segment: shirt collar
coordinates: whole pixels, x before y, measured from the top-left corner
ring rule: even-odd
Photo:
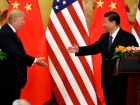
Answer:
[[[13,27],[13,26],[8,23],[7,23],[11,28],[15,34],[16,31]]]
[[[112,35],[113,38],[112,41],[113,42],[117,34],[120,29],[120,26]],[[111,35],[111,34],[110,33],[110,35]]]

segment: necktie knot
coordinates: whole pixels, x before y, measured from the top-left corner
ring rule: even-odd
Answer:
[[[112,44],[112,39],[113,39],[112,35],[110,35],[109,40],[108,51],[108,53]]]

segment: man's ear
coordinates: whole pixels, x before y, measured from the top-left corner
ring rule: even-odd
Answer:
[[[116,23],[115,21],[112,21],[112,24],[113,26],[117,24]]]
[[[12,21],[13,26],[16,22],[16,20],[12,20]]]

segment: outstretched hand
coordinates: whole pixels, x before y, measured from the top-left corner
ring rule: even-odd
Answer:
[[[35,58],[37,59],[36,64],[43,67],[48,67],[48,64],[42,60],[46,58],[44,57],[40,57],[42,58]]]
[[[75,43],[74,46],[68,47],[67,51],[70,53],[78,53],[79,49],[79,48]]]

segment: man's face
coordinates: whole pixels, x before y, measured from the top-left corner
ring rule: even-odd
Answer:
[[[20,17],[15,20],[13,20],[13,26],[15,29],[16,30],[20,30],[25,23],[24,18],[24,16],[22,16]]]
[[[112,30],[114,23],[113,25],[114,21],[112,21],[112,22],[108,20],[108,17],[104,17],[104,21],[103,26],[105,30],[105,31],[110,33],[110,31]]]

